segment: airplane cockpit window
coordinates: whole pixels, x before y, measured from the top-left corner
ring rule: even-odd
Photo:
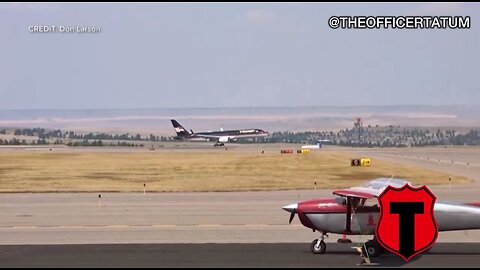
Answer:
[[[373,199],[369,199],[364,202],[365,203],[358,208],[367,209],[375,209],[379,208],[378,204],[378,200],[375,198]]]
[[[347,199],[344,197],[338,197],[335,199],[337,203],[343,205],[347,205]]]
[[[366,201],[364,205],[367,206],[376,206],[378,205],[378,201],[375,197],[375,199],[371,199],[367,200]]]

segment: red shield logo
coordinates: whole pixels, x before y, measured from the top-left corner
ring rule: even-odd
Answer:
[[[378,242],[386,249],[402,257],[407,261],[416,255],[426,250],[432,246],[436,240],[438,235],[438,227],[434,215],[434,206],[436,199],[435,195],[425,186],[414,188],[407,184],[399,188],[388,186],[378,198],[380,209],[380,215],[376,230],[376,237]]]

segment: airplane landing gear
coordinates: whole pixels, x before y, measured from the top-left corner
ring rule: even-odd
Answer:
[[[218,142],[214,144],[215,147],[220,146],[224,146],[224,143],[220,143]]]
[[[312,241],[311,246],[311,252],[315,254],[324,254],[326,250],[326,245],[324,241],[324,239],[326,235],[325,233],[322,233],[322,236],[319,238]]]

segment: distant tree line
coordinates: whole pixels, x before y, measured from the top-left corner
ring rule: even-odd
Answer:
[[[81,142],[69,142],[65,145],[74,147],[79,146],[95,146],[99,147],[106,146],[115,146],[134,147],[144,147],[144,144],[138,144],[123,142],[118,141],[117,143],[105,143],[101,140],[97,140],[91,141],[85,140]]]
[[[40,139],[65,138],[64,139],[91,140],[110,140],[133,141],[173,141],[173,136],[169,137],[163,136],[155,136],[153,133],[147,136],[143,136],[139,134],[132,135],[128,133],[122,134],[95,133],[90,133],[84,134],[80,133],[78,134],[72,131],[64,132],[60,130],[46,130],[42,128],[27,128],[23,129],[14,129],[14,136],[36,136]],[[6,130],[0,130],[0,134],[6,134]]]
[[[34,128],[32,129],[15,129],[14,134],[16,136],[21,136],[19,135],[26,136],[36,136],[40,139],[57,138],[63,138],[61,130],[54,130],[48,131],[44,129],[40,128]]]
[[[267,142],[276,143],[315,143],[320,140],[328,140],[328,142],[323,142],[323,144],[339,145],[344,146],[373,147],[396,147],[419,146],[452,145],[480,145],[480,131],[476,130],[472,130],[463,134],[459,133],[454,130],[441,130],[431,131],[428,129],[402,129],[399,127],[390,126],[386,127],[370,127],[360,128],[346,129],[335,132],[330,131],[324,132],[314,132],[310,131],[302,132],[274,132],[271,137],[266,139]]]
[[[84,134],[76,134],[72,131],[67,134],[69,139],[92,140],[111,140],[134,141],[168,141],[174,139],[170,137],[160,136],[155,136],[153,133],[148,136],[141,136],[140,134],[132,135],[128,133],[124,134],[117,135],[119,134],[96,133],[97,134],[92,133]]]
[[[369,126],[365,127],[357,126],[336,131],[314,131],[292,132],[288,131],[272,133],[270,137],[266,138],[241,138],[236,141],[240,143],[306,143],[313,144],[320,140],[328,140],[322,144],[362,147],[396,147],[419,146],[452,145],[480,145],[480,131],[473,129],[467,132],[461,133],[451,129],[445,130],[435,130],[416,128],[402,128],[390,125],[384,127],[374,126],[376,127]],[[59,130],[47,130],[40,128],[34,128],[32,129],[18,129],[14,130],[14,135],[19,136],[36,136],[37,138],[29,140],[14,138],[8,140],[4,139],[0,139],[0,145],[24,145],[31,144],[35,145],[56,144],[65,144],[69,146],[118,146],[143,147],[144,144],[133,143],[136,141],[149,141],[153,142],[166,141],[174,141],[174,136],[156,136],[152,134],[145,136],[138,134],[132,135],[128,133],[122,134],[94,133],[80,134],[72,131],[66,132]],[[7,134],[5,129],[1,129],[0,134]]]
[[[35,140],[28,142],[24,139],[20,140],[16,138],[11,138],[13,139],[7,140],[0,139],[0,145],[36,145],[34,144],[41,145],[45,145],[49,144],[45,139],[41,139]],[[56,144],[58,143],[53,143]]]

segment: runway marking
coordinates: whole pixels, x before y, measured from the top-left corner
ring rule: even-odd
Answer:
[[[130,226],[128,225],[108,225],[105,227],[112,228],[126,228]]]
[[[269,225],[265,224],[245,224],[245,226],[250,227],[266,227]]]
[[[273,226],[278,227],[300,227],[303,225],[297,224],[245,224],[246,227],[269,227]]]
[[[60,228],[75,229],[81,229],[86,227],[79,225],[72,225],[68,226],[69,225],[65,226],[60,226]]]
[[[377,153],[380,155],[394,157],[398,157],[410,159],[414,159],[428,161],[432,163],[443,163],[455,165],[460,165],[470,167],[474,166],[476,167],[480,166],[480,164],[467,162],[468,161],[461,161],[449,160],[441,159],[433,157],[429,157],[410,155],[399,155],[387,153]]]
[[[161,228],[170,228],[175,227],[175,225],[161,224],[155,224],[157,225],[152,225],[152,227]]]
[[[222,225],[220,224],[199,224],[199,227],[222,227]]]

